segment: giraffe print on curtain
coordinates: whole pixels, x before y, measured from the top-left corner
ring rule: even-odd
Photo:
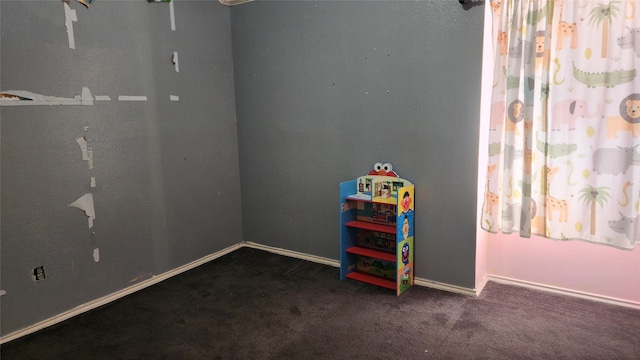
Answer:
[[[631,250],[640,240],[640,81],[636,69],[640,68],[640,0],[491,0],[494,60],[487,173],[481,228],[491,232],[518,233],[525,238],[533,234],[559,240],[582,240]]]

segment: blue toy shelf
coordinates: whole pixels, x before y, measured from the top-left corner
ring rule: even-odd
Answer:
[[[414,207],[414,184],[397,176],[391,169],[391,165],[377,163],[369,174],[340,184],[340,278],[359,281],[394,290],[398,296],[413,285]]]

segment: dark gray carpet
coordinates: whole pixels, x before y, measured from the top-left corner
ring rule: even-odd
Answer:
[[[413,287],[398,298],[394,292],[349,280],[340,281],[337,268],[286,257],[248,248],[243,248],[218,259],[119,300],[36,333],[4,344],[1,349],[1,359],[327,359],[640,359],[640,311],[621,307],[489,282],[479,299],[421,287]]]

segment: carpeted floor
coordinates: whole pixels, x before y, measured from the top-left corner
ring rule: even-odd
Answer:
[[[0,351],[2,360],[21,359],[346,359],[640,359],[640,310],[626,308],[490,282],[480,297],[476,298],[415,286],[399,297],[392,291],[349,280],[339,281],[339,269],[249,248],[242,248],[218,259],[119,300],[36,333],[2,345]]]

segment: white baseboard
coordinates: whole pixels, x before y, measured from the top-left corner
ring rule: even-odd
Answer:
[[[414,280],[414,284],[420,286],[432,288],[445,291],[464,295],[477,297],[483,289],[473,289],[449,284],[421,278],[415,277]]]
[[[35,332],[91,310],[143,289],[208,262],[241,248],[243,244],[239,243],[229,247],[164,273],[147,279],[116,292],[86,303],[58,315],[25,328],[6,335],[0,338],[0,344],[5,343]]]
[[[335,267],[339,267],[340,263],[336,260],[250,242],[241,242],[169,271],[142,281],[124,289],[78,306],[68,311],[28,327],[6,335],[0,338],[0,344],[8,342],[61,322],[121,298],[206,263],[243,247],[248,247]],[[427,287],[469,296],[479,296],[488,281],[494,281],[500,283],[519,286],[597,301],[633,308],[640,309],[640,303],[602,296],[514,279],[492,275],[488,275],[477,288],[472,289],[421,278],[414,278],[414,285]]]
[[[538,290],[587,299],[631,308],[640,309],[640,303],[593,294],[540,284],[514,279],[492,275],[487,275],[475,289],[458,286],[417,277],[414,278],[414,284],[420,286],[427,287],[468,296],[476,297],[480,295],[489,281],[510,285],[522,286]],[[282,255],[336,267],[340,267],[339,261],[331,259],[307,254],[290,250],[268,246],[251,242],[243,242],[243,246],[262,250]]]
[[[248,241],[246,241],[241,244],[246,247],[262,250],[273,253],[286,256],[300,259],[335,267],[340,267],[340,262],[336,260],[307,254],[290,250],[268,246]]]
[[[488,280],[503,284],[526,287],[531,289],[549,292],[569,296],[576,297],[593,301],[601,302],[640,310],[640,303],[632,301],[595,294],[558,287],[511,278],[494,275],[487,275]]]
[[[340,263],[336,260],[307,254],[290,250],[268,246],[247,241],[243,243],[244,246],[262,250],[282,255],[314,262],[336,267],[340,267]],[[414,278],[414,284],[420,286],[428,287],[455,293],[472,296],[478,296],[482,290],[482,288],[476,289],[471,289],[434,281],[420,278]],[[481,287],[484,287],[485,282],[483,282]]]

